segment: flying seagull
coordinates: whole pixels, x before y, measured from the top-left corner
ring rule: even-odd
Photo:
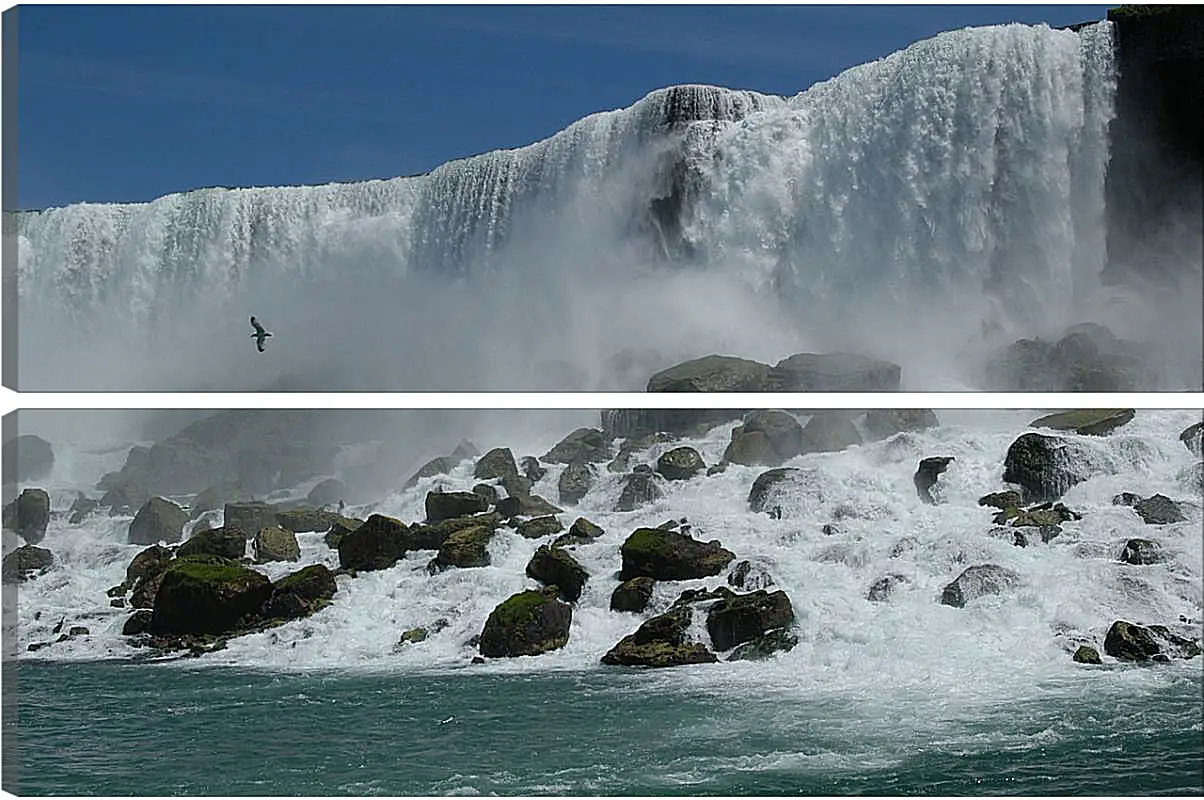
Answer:
[[[256,320],[255,316],[250,316],[250,323],[254,330],[251,337],[256,339],[257,348],[259,352],[263,352],[265,348],[265,343],[266,337],[272,336],[272,333],[266,331],[260,323]]]

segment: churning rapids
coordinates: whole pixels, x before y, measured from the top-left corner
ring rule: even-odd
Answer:
[[[5,222],[18,241],[19,375],[21,389],[258,390],[475,390],[642,389],[642,379],[660,367],[714,351],[768,362],[804,350],[850,350],[902,364],[905,389],[951,390],[979,386],[975,370],[988,350],[1023,336],[1051,336],[1079,321],[1099,321],[1119,336],[1154,343],[1195,367],[1172,364],[1153,389],[1198,385],[1200,307],[1099,282],[1105,259],[1104,190],[1116,80],[1110,22],[1076,32],[1015,25],[947,32],[786,98],[700,85],[656,90],[628,108],[591,115],[537,144],[447,163],[427,175],[324,186],[196,190],[131,205],[87,204],[16,214]],[[246,316],[256,313],[276,334],[262,357],[247,345]]]

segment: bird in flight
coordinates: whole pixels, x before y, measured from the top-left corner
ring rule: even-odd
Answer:
[[[257,348],[259,352],[263,352],[265,348],[265,342],[266,338],[272,336],[272,333],[266,331],[253,315],[250,318],[250,323],[254,330],[251,337],[256,339]]]

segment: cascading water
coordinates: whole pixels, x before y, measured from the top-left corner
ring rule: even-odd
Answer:
[[[451,162],[423,176],[324,186],[193,191],[138,205],[84,204],[16,215],[22,388],[111,388],[578,389],[641,388],[645,377],[619,375],[615,356],[656,366],[718,350],[767,361],[810,348],[856,348],[903,362],[905,388],[957,388],[945,342],[972,340],[987,330],[1039,335],[1086,317],[1104,260],[1103,189],[1115,79],[1109,22],[1077,32],[1013,25],[945,33],[787,98],[692,85],[655,91],[629,108],[589,116],[536,145]],[[267,355],[256,359],[240,333],[252,312],[278,330]],[[921,354],[941,367],[917,368]]]

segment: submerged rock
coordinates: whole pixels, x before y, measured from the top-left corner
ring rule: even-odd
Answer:
[[[756,660],[763,660],[770,657],[778,652],[785,652],[794,648],[798,643],[798,637],[787,627],[768,631],[743,644],[736,646],[727,657],[727,661]]]
[[[997,565],[986,564],[967,568],[952,582],[944,588],[940,600],[942,604],[962,608],[969,602],[982,596],[1000,594],[1021,585],[1021,578],[1017,573]]]
[[[663,496],[663,490],[656,484],[656,479],[651,472],[636,471],[625,477],[620,497],[615,506],[615,511],[632,511],[639,507],[655,501]]]
[[[1119,557],[1121,562],[1133,565],[1150,565],[1160,563],[1165,560],[1161,545],[1154,541],[1140,538],[1131,538],[1126,543]]]
[[[1133,409],[1088,409],[1066,411],[1043,416],[1030,423],[1028,427],[1043,428],[1072,432],[1082,435],[1093,435],[1100,436],[1108,434],[1131,421],[1136,413]]]
[[[38,544],[44,539],[50,517],[50,498],[45,490],[38,488],[30,488],[22,491],[20,495],[2,509],[3,527],[14,531],[29,544]]]
[[[272,585],[270,595],[260,611],[261,616],[268,619],[296,619],[308,616],[330,604],[337,590],[337,586],[334,575],[325,565],[315,564],[283,577]]]
[[[643,575],[659,580],[687,580],[718,575],[735,557],[734,553],[725,549],[716,542],[700,542],[687,535],[666,530],[650,528],[640,528],[631,534],[621,547],[622,565],[620,581]]]
[[[1073,660],[1078,663],[1091,664],[1097,665],[1102,663],[1098,651],[1094,648],[1087,645],[1080,645],[1073,654]]]
[[[529,590],[515,594],[499,605],[490,613],[480,637],[479,650],[483,657],[510,657],[541,654],[567,645],[572,617],[572,606],[557,599],[555,589],[546,589],[541,591]]]
[[[153,497],[144,504],[129,526],[128,539],[129,544],[155,544],[161,541],[171,543],[179,541],[184,526],[188,521],[188,515],[181,507],[161,497]]]
[[[750,560],[743,560],[735,564],[727,577],[726,582],[733,587],[750,591],[764,589],[775,584],[774,579],[763,566],[755,565]]]
[[[869,588],[866,599],[872,602],[887,602],[897,587],[910,582],[906,576],[895,573],[891,573],[875,581]]]

